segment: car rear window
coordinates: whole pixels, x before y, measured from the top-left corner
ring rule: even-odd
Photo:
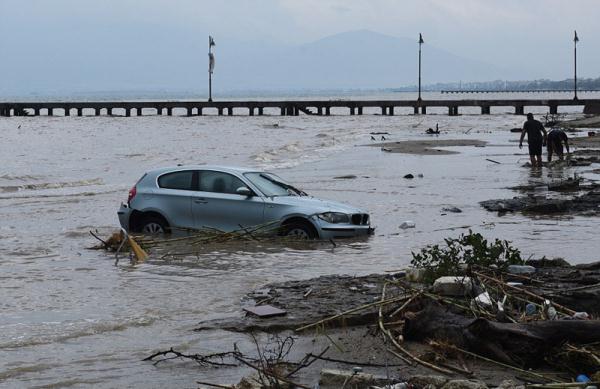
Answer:
[[[158,182],[159,187],[168,189],[187,190],[193,190],[193,179],[194,171],[180,171],[178,172],[168,173],[163,175],[159,177]]]
[[[201,171],[199,179],[199,191],[232,194],[237,194],[237,189],[241,187],[246,187],[247,185],[238,178],[230,174],[222,172],[212,171]]]

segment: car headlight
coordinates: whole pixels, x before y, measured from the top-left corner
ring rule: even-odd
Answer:
[[[349,223],[350,219],[348,215],[343,213],[333,212],[324,212],[326,213],[318,214],[317,217],[326,222],[334,224],[345,223]]]

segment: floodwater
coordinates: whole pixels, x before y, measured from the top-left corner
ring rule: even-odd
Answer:
[[[499,217],[480,208],[478,201],[516,196],[509,186],[560,179],[575,173],[595,179],[590,167],[544,170],[538,175],[520,165],[527,161],[526,149],[517,149],[518,134],[511,134],[508,129],[522,125],[523,118],[512,114],[445,116],[442,109],[439,115],[382,117],[377,115],[317,117],[242,116],[226,117],[24,117],[0,118],[0,244],[1,271],[0,293],[0,387],[196,387],[195,381],[234,382],[239,378],[226,370],[203,369],[189,363],[166,363],[156,366],[140,360],[157,350],[173,347],[184,351],[205,353],[227,349],[241,336],[216,332],[199,334],[192,331],[199,321],[240,314],[240,297],[264,283],[336,273],[360,275],[402,268],[410,264],[410,252],[471,229],[488,237],[512,240],[525,257],[563,257],[575,263],[598,260],[597,219],[584,217],[528,218],[518,214]],[[155,258],[134,267],[124,260],[114,267],[114,256],[86,248],[96,244],[87,231],[96,229],[104,236],[118,228],[116,210],[132,185],[147,169],[180,163],[243,165],[270,169],[315,196],[351,203],[368,210],[377,229],[370,239],[302,247],[258,245],[249,243],[215,246],[195,257],[169,262]],[[423,132],[438,123],[442,132],[438,139],[486,140],[486,147],[448,147],[459,154],[426,156],[387,153],[373,147],[370,132],[386,132],[389,140],[437,139]],[[403,230],[398,227],[405,220],[415,221],[416,228]],[[457,206],[463,213],[442,213],[444,206]],[[357,179],[332,179],[347,174],[357,175]],[[411,172],[416,179],[401,178]]]

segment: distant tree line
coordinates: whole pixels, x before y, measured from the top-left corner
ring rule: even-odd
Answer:
[[[492,91],[515,91],[538,90],[563,90],[568,91],[573,90],[574,82],[573,78],[557,81],[553,80],[543,79],[524,81],[512,81],[498,80],[482,82],[458,82],[430,84],[421,88],[425,91],[440,91],[444,90],[453,91],[467,90]],[[600,90],[600,77],[596,78],[578,78],[577,83],[578,90]],[[417,86],[405,86],[407,87],[394,88],[393,91],[408,92],[417,90]]]

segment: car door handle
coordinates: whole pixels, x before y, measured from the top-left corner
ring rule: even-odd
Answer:
[[[195,203],[200,204],[206,204],[209,202],[207,201],[203,198],[198,198],[194,200]]]

